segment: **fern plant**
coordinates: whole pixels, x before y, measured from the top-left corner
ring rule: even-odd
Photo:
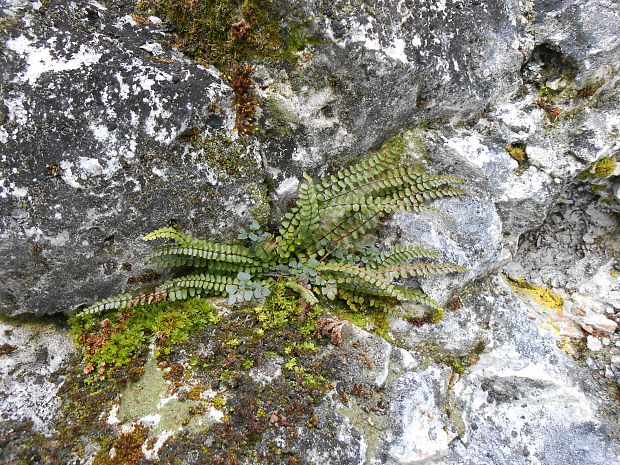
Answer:
[[[247,245],[224,244],[197,238],[170,227],[161,228],[146,235],[143,240],[168,239],[170,243],[154,250],[148,257],[151,266],[163,268],[178,267],[194,267],[197,272],[166,281],[152,292],[135,295],[123,294],[99,301],[84,309],[80,314],[90,314],[112,309],[128,308],[140,304],[183,299],[195,296],[228,296],[229,304],[254,301],[269,295],[271,287],[278,281],[299,294],[307,305],[315,306],[321,297],[344,300],[353,310],[363,306],[382,306],[387,302],[412,301],[441,310],[439,304],[421,291],[396,283],[401,278],[465,271],[460,266],[436,262],[437,254],[425,247],[398,245],[383,253],[375,246],[372,233],[387,214],[399,211],[437,211],[426,203],[430,200],[461,195],[465,191],[453,185],[464,182],[456,176],[425,174],[399,164],[399,148],[393,146],[381,150],[367,159],[334,174],[319,182],[304,174],[306,182],[300,186],[296,203],[284,217],[277,234],[265,233],[255,221],[248,230],[242,229],[238,237]]]

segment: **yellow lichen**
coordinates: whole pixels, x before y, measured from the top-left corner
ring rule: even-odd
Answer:
[[[524,278],[518,279],[505,275],[506,280],[517,296],[522,297],[527,297],[537,304],[557,311],[561,311],[563,306],[563,298],[553,293],[549,288],[533,285],[527,282]]]

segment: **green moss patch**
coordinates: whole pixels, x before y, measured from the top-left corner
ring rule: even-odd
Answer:
[[[218,323],[220,317],[211,303],[204,299],[195,298],[184,302],[164,303],[155,305],[134,307],[129,310],[109,312],[101,322],[98,316],[86,315],[78,318],[74,316],[70,321],[75,342],[84,352],[85,374],[93,373],[101,376],[113,369],[127,366],[148,344],[151,338],[155,337],[156,345],[155,355],[170,353],[173,346],[186,341],[191,333],[209,324]]]
[[[293,62],[296,58],[295,54],[313,40],[306,35],[308,20],[289,10],[285,17],[285,10],[275,0],[199,0],[140,0],[135,7],[139,14],[155,14],[166,18],[174,25],[179,48],[196,59],[213,65],[223,70],[228,68],[232,62],[247,62],[267,60],[273,62]]]
[[[506,150],[510,157],[517,161],[520,165],[527,160],[526,148],[525,144],[517,143],[513,144],[506,145]]]
[[[283,4],[274,0],[141,0],[135,6],[139,15],[134,15],[138,22],[149,22],[142,15],[158,15],[170,21],[175,29],[176,47],[203,64],[212,65],[219,69],[228,80],[234,92],[233,104],[236,114],[235,128],[240,135],[248,135],[257,130],[254,120],[257,103],[254,95],[251,75],[255,64],[281,65],[296,63],[298,52],[310,44],[319,42],[307,34],[310,19],[301,17],[292,3]]]
[[[606,156],[592,165],[592,168],[596,177],[602,178],[606,178],[611,176],[615,171],[617,166],[617,162],[610,157]]]

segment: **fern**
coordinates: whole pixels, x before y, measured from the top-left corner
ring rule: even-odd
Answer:
[[[197,272],[167,281],[150,293],[136,295],[124,294],[99,301],[83,310],[81,314],[94,313],[114,309],[126,309],[139,304],[184,299],[195,296],[228,296],[229,303],[255,301],[269,294],[269,288],[277,282],[299,294],[308,305],[315,306],[321,297],[344,300],[353,310],[367,305],[379,307],[401,301],[411,301],[440,310],[440,305],[422,292],[394,283],[399,279],[465,271],[459,266],[435,262],[437,255],[433,250],[418,246],[396,245],[389,251],[380,252],[374,245],[374,241],[364,242],[387,215],[397,211],[438,212],[427,203],[434,199],[463,195],[464,191],[457,186],[464,180],[450,175],[429,175],[398,164],[399,152],[397,145],[382,149],[369,158],[317,182],[305,174],[295,205],[284,216],[276,235],[261,230],[255,221],[248,231],[242,229],[238,237],[247,245],[232,245],[199,239],[170,227],[158,229],[144,236],[144,240],[168,240],[173,242],[155,249],[147,257],[149,265],[157,268],[194,267]]]

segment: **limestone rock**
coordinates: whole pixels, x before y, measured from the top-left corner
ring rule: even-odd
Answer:
[[[57,393],[64,380],[68,365],[76,352],[73,342],[66,329],[59,327],[54,321],[20,321],[1,318],[0,323],[0,399],[0,429],[5,433],[12,426],[24,422],[31,425],[34,430],[40,433],[48,434],[53,431],[53,421],[57,418],[60,401]]]
[[[162,47],[160,42],[168,37],[157,25],[140,25],[130,16],[131,6],[106,7],[97,2],[40,2],[17,10],[5,30],[0,29],[2,89],[0,95],[3,115],[0,127],[0,255],[6,258],[0,273],[0,312],[7,314],[30,312],[41,314],[62,312],[153,280],[153,271],[146,273],[140,259],[145,249],[139,238],[154,229],[171,224],[206,235],[210,228],[226,231],[256,203],[253,187],[263,179],[253,146],[229,139],[233,122],[230,89],[218,73],[192,63],[169,47]],[[198,148],[184,133],[195,128],[212,148]],[[217,159],[226,155],[232,167],[222,166]]]

